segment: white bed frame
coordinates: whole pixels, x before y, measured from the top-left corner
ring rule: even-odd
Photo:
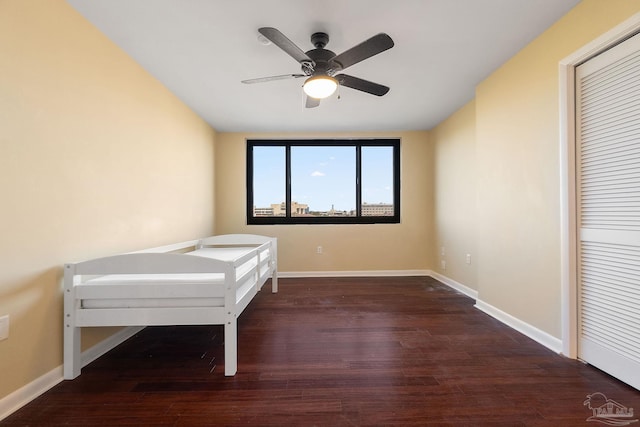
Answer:
[[[271,237],[241,234],[223,235],[125,254],[66,264],[64,270],[64,379],[74,379],[81,374],[81,327],[110,326],[140,326],[224,324],[225,356],[225,376],[233,376],[237,371],[237,318],[268,279],[272,278],[272,292],[277,293],[277,239]]]

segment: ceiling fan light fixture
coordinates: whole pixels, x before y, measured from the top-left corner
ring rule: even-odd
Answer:
[[[303,89],[306,95],[313,98],[322,99],[329,97],[335,92],[338,86],[338,81],[333,77],[325,75],[320,75],[316,76],[313,76],[306,80],[303,86]]]

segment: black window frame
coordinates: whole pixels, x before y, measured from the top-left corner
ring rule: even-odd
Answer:
[[[401,187],[400,176],[400,138],[376,138],[369,139],[246,139],[246,220],[248,225],[303,224],[395,224],[400,223],[400,191]],[[356,148],[356,216],[319,216],[315,217],[299,216],[291,216],[291,149],[295,146],[352,146]],[[253,147],[276,146],[285,148],[285,192],[286,216],[254,216],[253,191]],[[381,146],[393,148],[393,197],[394,215],[380,216],[362,216],[361,147],[379,147]]]

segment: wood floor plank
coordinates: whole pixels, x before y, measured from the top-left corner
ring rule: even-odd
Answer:
[[[474,301],[428,277],[388,277],[380,278],[331,278],[281,279],[279,293],[261,292],[238,319],[238,375],[224,377],[224,334],[222,326],[149,327],[83,369],[82,375],[74,381],[65,381],[0,422],[0,426],[88,426],[96,424],[108,426],[176,426],[247,425],[268,426],[520,426],[585,426],[591,413],[582,403],[589,393],[599,392],[640,414],[640,392],[594,368],[556,354],[474,308]]]

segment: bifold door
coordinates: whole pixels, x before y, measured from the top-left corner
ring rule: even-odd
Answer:
[[[640,390],[640,35],[637,35],[576,67],[577,169],[579,243],[579,330],[578,357]]]
[[[637,35],[593,58],[576,68],[576,108],[578,216],[579,233],[578,270],[578,303],[579,319],[578,356],[582,359],[640,390],[640,35]]]

